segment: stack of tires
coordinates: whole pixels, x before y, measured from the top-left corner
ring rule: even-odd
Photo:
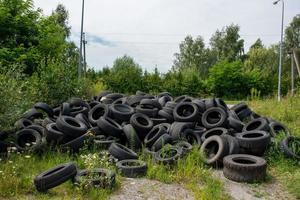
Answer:
[[[87,101],[77,98],[73,98],[57,106],[51,107],[45,103],[40,102],[36,104],[21,117],[15,124],[16,131],[14,135],[16,148],[20,151],[28,151],[41,153],[48,149],[59,149],[60,151],[76,153],[85,146],[91,149],[108,150],[111,156],[117,161],[116,165],[124,176],[132,177],[143,176],[147,170],[146,163],[138,159],[141,153],[152,157],[155,162],[169,165],[188,153],[194,147],[199,148],[203,155],[204,161],[209,165],[218,167],[223,166],[225,176],[232,180],[249,182],[264,178],[266,170],[266,162],[262,157],[274,137],[280,132],[284,132],[287,137],[281,143],[282,150],[287,156],[299,159],[299,155],[291,150],[289,143],[300,140],[290,136],[288,129],[280,123],[272,119],[260,116],[254,112],[243,102],[229,108],[223,100],[219,98],[204,99],[194,98],[185,95],[174,98],[169,92],[164,92],[155,96],[138,91],[135,95],[128,96],[118,93],[113,93],[109,91],[105,91]],[[0,141],[6,141],[4,137],[0,137]],[[0,149],[3,150],[1,142]]]

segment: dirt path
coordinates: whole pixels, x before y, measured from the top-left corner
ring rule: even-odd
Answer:
[[[181,185],[175,184],[165,184],[158,181],[145,179],[144,178],[140,179],[136,179],[124,178],[121,183],[121,190],[112,196],[111,196],[110,200],[127,200],[125,199],[132,200],[194,200],[192,193],[183,188]]]
[[[135,200],[192,200],[194,199],[192,192],[187,190],[182,186],[178,184],[165,184],[155,180],[150,180],[143,178],[138,179],[122,178],[121,189],[116,193],[111,196],[110,200],[122,200],[126,199]],[[284,190],[280,184],[274,179],[266,183],[258,184],[251,184],[239,183],[226,179],[223,175],[222,170],[216,170],[212,173],[216,178],[220,179],[224,182],[224,186],[225,190],[233,199],[238,200],[274,200],[272,199],[281,200],[290,200],[294,199],[288,192]]]
[[[288,192],[284,190],[280,184],[274,179],[266,183],[259,184],[251,184],[239,183],[226,179],[223,175],[222,170],[217,170],[212,173],[215,177],[220,179],[224,182],[224,186],[227,193],[231,195],[233,199],[240,200],[259,200],[263,199],[268,200],[290,200],[294,199]]]

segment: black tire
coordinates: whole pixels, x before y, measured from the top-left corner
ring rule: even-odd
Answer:
[[[123,126],[123,132],[124,132],[127,139],[127,142],[130,149],[136,150],[141,149],[142,145],[142,144],[135,130],[131,124],[130,124]]]
[[[129,121],[131,116],[134,114],[134,109],[131,107],[127,105],[123,104],[114,104],[112,105],[111,105],[109,109],[110,109],[111,113],[110,113],[113,117],[113,118],[122,122],[125,121]]]
[[[127,105],[126,100],[128,98],[124,97],[121,97],[123,98],[120,98],[116,100],[112,103],[112,105],[119,104],[123,104]]]
[[[219,98],[215,98],[216,107],[219,107],[226,111],[228,111],[229,110],[226,104],[223,100]]]
[[[246,120],[251,119],[252,113],[252,112],[248,107],[244,109],[237,113],[237,115],[241,121],[248,121]]]
[[[107,94],[105,97],[105,98],[110,99],[112,99],[114,101],[120,98],[124,97],[124,94],[116,93],[109,93],[111,94]]]
[[[163,148],[156,152],[154,156],[154,160],[159,163],[166,164],[164,165],[168,165],[172,164],[182,156],[182,148],[179,148],[177,147],[172,146],[170,147]]]
[[[158,126],[154,126],[150,132],[148,133],[144,139],[145,146],[149,148],[151,148],[153,145],[162,135],[167,133],[167,129],[164,126],[160,125],[156,125]]]
[[[174,120],[173,115],[166,112],[167,111],[161,110],[158,112],[158,116],[162,117],[166,119],[167,119],[168,122],[172,123]]]
[[[201,136],[200,134],[196,132],[192,129],[188,129],[184,130],[184,131],[182,135],[182,138],[188,142],[189,143],[193,145],[196,145],[200,147],[202,143]]]
[[[266,150],[268,145],[270,142],[270,135],[268,132],[256,130],[254,131],[250,131],[237,134],[236,137],[238,141],[240,146],[245,152],[246,153],[251,155],[262,156]]]
[[[51,123],[55,123],[56,120],[48,118],[49,117],[47,117],[43,120],[42,125],[45,129],[47,125]]]
[[[175,144],[173,145],[180,148],[182,148],[182,154],[184,155],[191,151],[193,147],[189,142],[183,141],[179,141]]]
[[[56,144],[60,142],[60,140],[61,142],[64,136],[64,133],[59,130],[56,125],[56,123],[51,123],[47,125],[45,129],[45,133],[46,141],[49,143],[54,144],[52,143]]]
[[[229,146],[226,139],[222,137],[218,136],[212,136],[210,137],[204,141],[200,149],[201,153],[203,154],[205,163],[209,164],[210,165],[218,166],[218,165],[222,164],[223,159],[229,152]]]
[[[61,107],[59,106],[55,107],[53,109],[54,114],[53,119],[54,120],[56,120],[59,116],[61,111]]]
[[[258,130],[265,131],[269,131],[270,129],[270,128],[266,119],[264,118],[258,118],[256,119],[255,119],[246,124],[243,129],[243,132],[250,131]]]
[[[101,117],[106,117],[109,113],[109,109],[107,105],[105,104],[98,104],[89,111],[88,116],[89,122],[94,126],[98,125],[97,124],[97,122],[100,118]]]
[[[70,141],[66,143],[61,145],[60,148],[61,148],[63,152],[69,151],[74,152],[78,152],[80,148],[82,148],[85,144],[91,137],[89,134],[90,133],[87,133]]]
[[[284,154],[287,158],[291,158],[293,159],[300,160],[300,156],[299,152],[300,146],[300,138],[296,137],[293,137],[289,136],[285,138],[280,142],[280,147]],[[291,143],[297,143],[296,146],[297,144],[298,153],[294,152],[291,148],[290,149]]]
[[[192,102],[193,99],[190,97],[186,95],[181,95],[183,96],[180,96],[174,99],[174,102],[177,103],[188,102]]]
[[[238,182],[249,182],[249,183],[262,180],[266,178],[266,173],[267,163],[263,158],[250,155],[242,154],[235,154],[233,155],[229,155],[224,158],[223,163],[224,166],[223,171],[224,176],[229,179]]]
[[[275,136],[281,132],[285,132],[283,133],[287,136],[291,135],[290,134],[289,130],[286,126],[279,122],[272,122],[269,124],[270,130],[270,132],[273,137],[277,137]]]
[[[69,116],[71,111],[71,107],[69,103],[65,102],[63,103],[62,104],[60,108],[60,115],[64,115]]]
[[[157,97],[160,98],[164,96],[167,96],[171,98],[172,100],[172,94],[168,92],[162,92],[158,94]]]
[[[121,175],[126,177],[133,178],[145,176],[147,172],[147,165],[144,161],[138,160],[128,159],[130,160],[123,160],[116,163],[116,165],[118,169],[121,173]]]
[[[23,129],[33,124],[34,123],[30,120],[25,118],[23,118],[19,119],[17,122],[16,120],[14,127],[15,125],[15,128],[19,130],[19,129]]]
[[[156,108],[147,108],[141,106],[141,105],[137,105],[139,106],[135,106],[137,107],[135,108],[137,113],[142,113],[148,116],[149,117],[153,118],[157,117],[158,113],[159,110]]]
[[[153,126],[158,125],[163,123],[167,123],[167,119],[163,118],[151,118],[149,119],[153,122]]]
[[[116,143],[112,143],[109,148],[108,150],[111,155],[115,158],[119,160],[133,159],[137,159],[138,157],[138,155],[132,150],[120,144]]]
[[[134,128],[137,132],[138,136],[139,136],[140,140],[143,140],[145,137],[153,127],[153,122],[147,115],[140,113],[136,113],[130,117],[130,123]]]
[[[133,96],[129,96],[126,101],[128,102],[126,103],[132,107],[137,107],[135,106],[139,105],[140,101],[145,98],[144,96],[140,95],[131,95]]]
[[[97,96],[97,99],[96,100],[100,102],[102,97],[106,97],[105,96],[112,93],[111,91],[104,91],[100,92]]]
[[[44,135],[44,127],[40,125],[34,124],[33,125],[27,126],[26,129],[32,129],[37,131],[41,136],[42,138]]]
[[[7,149],[9,145],[7,143],[0,140],[0,159],[2,156],[6,157],[8,152],[8,149]]]
[[[208,109],[203,113],[201,120],[204,127],[210,129],[210,128],[221,127],[226,127],[227,125],[227,113],[221,108],[217,107],[213,107]]]
[[[228,130],[224,128],[222,128],[216,127],[218,128],[214,128],[207,131],[202,134],[201,138],[202,142],[203,142],[210,137],[215,135],[219,136],[223,136],[228,134]]]
[[[88,129],[86,125],[84,123],[77,119],[73,117],[67,116],[61,116],[56,120],[56,124],[57,128],[65,134],[67,135],[75,138],[80,136],[86,133]]]
[[[249,107],[247,105],[245,102],[241,102],[237,104],[230,108],[230,110],[235,111],[233,112],[238,113],[243,110]]]
[[[43,114],[34,108],[32,108],[28,110],[23,114],[22,118],[25,118],[33,121],[35,119],[41,119],[43,118]]]
[[[106,135],[115,137],[120,138],[122,135],[122,128],[117,122],[112,119],[108,117],[100,117],[100,118],[97,122],[98,127],[103,131]]]
[[[216,107],[216,103],[214,98],[210,98],[212,99],[205,99],[204,104],[205,102],[205,110],[207,110],[211,108]]]
[[[39,132],[35,130],[31,129],[22,129],[15,134],[16,141],[15,145],[18,151],[29,151],[36,152],[41,150],[42,142],[42,138]]]
[[[164,134],[158,138],[154,143],[151,148],[153,151],[157,151],[161,149],[162,148],[167,144],[172,144],[173,140],[171,136],[167,134]]]
[[[172,98],[169,96],[164,96],[160,97],[157,98],[159,98],[158,101],[162,107],[165,106],[168,101],[172,101]]]
[[[240,148],[238,140],[234,137],[230,135],[225,135],[221,137],[225,137],[227,140],[229,147],[229,154],[227,155],[235,154],[239,154],[240,152]]]
[[[82,113],[80,113],[78,114],[74,117],[84,123],[87,127],[87,128],[91,128],[91,125],[88,118],[87,117],[87,116]]]
[[[35,109],[39,109],[45,112],[46,114],[47,112],[48,117],[53,117],[54,113],[52,108],[47,104],[42,102],[39,102],[35,104],[34,107]]]
[[[116,180],[116,176],[115,172],[107,169],[99,168],[93,168],[95,169],[86,170],[82,170],[78,171],[76,175],[73,180],[73,181],[75,184],[80,186],[80,185],[93,187],[100,188],[107,188],[111,189],[115,186]],[[93,174],[97,174],[96,175],[94,178]]]
[[[182,135],[186,129],[190,129],[195,127],[194,124],[195,123],[183,122],[173,122],[169,130],[169,134],[173,137],[174,140],[177,140],[181,138],[182,136]]]
[[[232,117],[228,117],[228,123],[229,127],[234,129],[235,131],[240,132],[243,130],[245,124],[241,121]]]
[[[70,116],[74,117],[79,114],[81,114],[79,113],[86,115],[84,116],[88,116],[89,110],[89,108],[80,106],[81,107],[72,107],[70,112]]]
[[[180,122],[194,122],[198,121],[200,116],[199,114],[199,110],[197,105],[193,103],[187,102],[183,102],[185,103],[181,103],[177,104],[173,111],[174,120]]]
[[[120,141],[118,139],[111,136],[105,137],[107,136],[101,135],[94,137],[94,145],[95,149],[105,149],[107,150],[110,146],[112,143],[116,143]]]
[[[155,108],[156,108],[160,110],[162,109],[162,107],[160,103],[159,103],[157,99],[143,99],[142,101],[141,99],[140,105],[142,105],[142,107]]]
[[[37,190],[41,192],[44,192],[61,184],[65,182],[70,179],[74,178],[77,172],[77,171],[76,167],[74,163],[68,163],[60,165],[59,165],[40,174],[36,177],[35,176],[34,183],[35,185]]]

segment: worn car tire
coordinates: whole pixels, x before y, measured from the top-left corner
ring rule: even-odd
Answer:
[[[289,137],[284,138],[280,143],[280,147],[286,157],[298,160],[300,160],[300,155],[298,152],[298,154],[291,149],[289,144],[293,142],[297,142],[298,148],[300,147],[300,138],[288,136]]]
[[[120,144],[116,143],[112,143],[109,148],[108,150],[110,154],[114,157],[119,160],[133,159],[137,159],[138,157],[138,155],[132,150]]]
[[[123,132],[124,132],[127,139],[127,142],[130,149],[137,150],[141,148],[142,147],[142,143],[138,136],[136,131],[131,124],[126,124],[128,125],[123,126]]]
[[[76,137],[78,137],[86,133],[88,129],[86,125],[84,123],[77,119],[73,117],[67,116],[61,116],[56,120],[56,124],[57,128],[65,134],[75,138]]]
[[[235,155],[230,155],[226,156],[223,160],[223,166],[224,164],[223,172],[224,176],[229,179],[238,182],[253,182],[262,180],[265,178],[266,174],[267,163],[266,162],[263,158],[250,155],[242,154],[233,154]]]
[[[215,135],[220,136],[226,135],[228,134],[228,130],[224,128],[216,127],[218,128],[214,128],[207,131],[202,134],[201,138],[202,142],[203,142],[210,137]]]
[[[109,188],[109,189],[113,188],[116,182],[116,175],[114,171],[106,169],[100,168],[93,168],[95,169],[91,169],[79,170],[73,180],[74,184],[77,185],[81,185],[94,187],[99,188]],[[96,177],[90,178],[92,177],[87,177],[92,174],[96,174]]]
[[[202,123],[204,127],[209,129],[217,127],[226,127],[227,125],[227,113],[221,108],[217,107],[213,107],[208,109],[203,113],[201,120]]]
[[[265,131],[269,131],[270,129],[270,128],[266,119],[264,118],[258,118],[253,120],[252,120],[245,125],[243,129],[243,132],[250,131],[258,130]]]
[[[174,120],[180,122],[194,122],[198,121],[200,116],[199,113],[199,109],[197,105],[193,103],[189,102],[184,102],[182,103],[178,103],[174,109],[173,112]]]
[[[229,146],[227,141],[225,138],[218,136],[215,135],[210,137],[204,141],[200,149],[201,153],[203,154],[205,163],[208,163],[206,164],[217,166],[223,162],[223,158],[229,153]]]
[[[116,163],[116,165],[118,169],[121,173],[121,175],[126,177],[133,178],[145,176],[147,172],[147,166],[146,162],[140,160],[136,160],[130,159],[128,160],[123,160]]]
[[[266,150],[268,145],[270,142],[270,135],[268,132],[256,130],[255,131],[251,131],[239,133],[236,136],[237,139],[241,148],[248,154],[259,156],[262,156]]]
[[[40,174],[36,177],[35,176],[34,183],[35,185],[37,190],[41,192],[44,192],[61,184],[72,178],[76,175],[77,171],[77,169],[74,163],[68,163],[60,165],[59,165]]]

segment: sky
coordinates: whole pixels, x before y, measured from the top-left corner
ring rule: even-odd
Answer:
[[[240,35],[245,41],[245,46],[246,50],[255,42],[257,38],[261,38],[263,42],[266,46],[280,41],[281,13],[281,1],[278,5],[273,5],[273,0],[85,0],[84,32],[86,33],[88,43],[86,47],[88,65],[91,66],[96,70],[100,70],[105,66],[112,66],[115,59],[124,55],[130,56],[146,70],[151,71],[156,67],[162,72],[166,72],[171,69],[174,58],[174,53],[179,52],[179,43],[184,40],[186,35],[191,35],[195,37],[199,35],[203,37],[207,46],[211,36],[216,30],[233,23],[240,26]],[[80,30],[81,10],[82,0],[34,0],[35,6],[41,8],[45,15],[50,15],[59,3],[64,4],[69,12],[69,23],[72,28],[70,40],[74,41],[78,46],[80,35]],[[300,13],[300,0],[285,0],[285,16],[284,25],[287,26],[295,15]]]

